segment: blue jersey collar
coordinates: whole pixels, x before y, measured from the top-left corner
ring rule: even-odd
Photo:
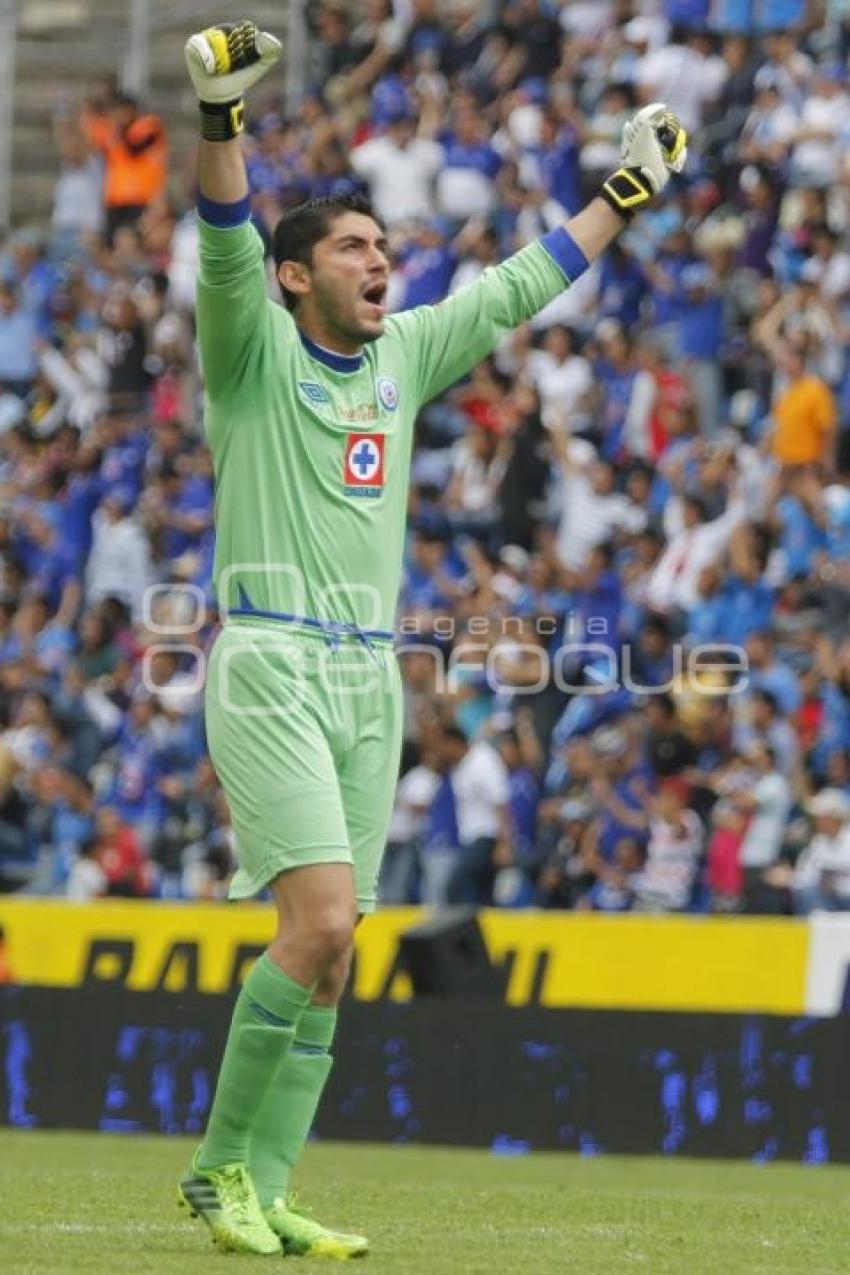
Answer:
[[[362,352],[356,355],[344,355],[330,351],[312,341],[304,332],[299,329],[299,336],[304,347],[309,355],[323,364],[331,370],[342,373],[352,373],[361,369],[365,362],[365,356]]]

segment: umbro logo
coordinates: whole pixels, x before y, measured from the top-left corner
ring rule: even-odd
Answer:
[[[298,382],[299,388],[304,398],[313,405],[328,405],[331,401],[329,394],[319,383],[307,381]]]

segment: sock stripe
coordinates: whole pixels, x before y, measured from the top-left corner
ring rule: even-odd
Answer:
[[[305,1008],[300,1017],[296,1029],[295,1043],[300,1047],[311,1047],[324,1051],[329,1050],[334,1037],[337,1019],[337,1009],[332,1007],[311,1005]]]
[[[252,1014],[257,1018],[270,1025],[278,1027],[292,1027],[292,1019],[285,1019],[273,1013],[248,996],[247,998],[249,1002]]]

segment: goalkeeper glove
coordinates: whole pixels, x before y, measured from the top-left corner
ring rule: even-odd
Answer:
[[[663,103],[654,103],[643,108],[624,127],[621,153],[624,165],[604,181],[600,194],[619,216],[628,222],[636,211],[643,207],[668,184],[671,173],[681,173],[687,156],[687,133],[676,116]]]
[[[247,89],[260,80],[281,56],[282,45],[274,36],[258,30],[252,21],[244,20],[236,24],[224,23],[191,36],[185,46],[185,56],[189,74],[200,101],[202,138],[212,141],[224,141],[236,136],[244,130],[244,106],[242,95]]]

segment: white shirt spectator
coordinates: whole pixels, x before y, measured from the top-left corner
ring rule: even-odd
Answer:
[[[513,109],[509,115],[506,132],[493,139],[493,145],[503,154],[509,151],[512,146],[519,148],[538,146],[540,140],[541,128],[541,112],[539,107],[532,103],[522,103]]]
[[[646,863],[642,872],[635,877],[634,888],[638,899],[643,905],[670,911],[680,911],[687,907],[703,840],[702,824],[694,811],[686,809],[681,812],[679,825],[655,817],[651,821]]]
[[[768,77],[773,79],[783,100],[798,108],[804,99],[811,79],[814,66],[812,59],[798,48],[789,56],[780,61],[767,60],[758,72],[759,77]]]
[[[470,286],[478,280],[484,272],[485,268],[484,264],[476,258],[468,257],[461,260],[452,278],[448,294],[453,295],[465,287]]]
[[[596,493],[587,475],[580,470],[564,474],[563,483],[562,514],[557,541],[558,554],[564,564],[575,569],[584,565],[592,548],[610,539],[613,532],[621,529],[635,534],[643,530],[648,516],[626,496],[618,492],[602,495]]]
[[[528,360],[527,369],[530,381],[540,396],[544,423],[551,429],[564,422],[569,430],[573,428],[581,400],[593,386],[592,370],[587,359],[577,355],[571,355],[561,361],[544,349],[531,352]]]
[[[424,765],[416,765],[404,775],[397,786],[395,801],[388,831],[388,842],[410,842],[423,831],[427,809],[435,795],[439,784],[439,778],[432,769]]]
[[[45,744],[45,736],[43,730],[35,725],[26,725],[6,730],[2,736],[2,745],[11,755],[22,771],[30,772],[38,769],[43,759]]]
[[[614,26],[615,6],[612,0],[571,0],[570,4],[565,4],[560,8],[559,17],[560,24],[570,38],[600,39]]]
[[[840,160],[838,141],[840,131],[850,112],[850,102],[844,93],[833,96],[821,96],[814,93],[805,99],[800,114],[799,127],[802,134],[811,130],[817,132],[820,136],[798,142],[794,148],[792,158],[794,169],[807,175],[808,179],[825,186],[832,185]]]
[[[200,257],[198,218],[190,213],[178,223],[173,234],[171,248],[171,259],[168,273],[169,285],[169,297],[171,304],[183,311],[190,311],[194,309],[196,288]]]
[[[793,884],[795,890],[819,888],[824,872],[834,876],[834,892],[840,896],[850,898],[850,825],[845,825],[833,837],[823,833],[815,834],[809,844],[801,853],[795,866]]]
[[[453,449],[452,480],[453,489],[458,496],[460,509],[466,514],[477,515],[488,515],[492,510],[495,491],[504,474],[506,462],[497,455],[487,461],[477,454],[467,438],[461,438]]]
[[[507,769],[497,752],[483,740],[473,744],[451,774],[451,781],[455,796],[458,835],[462,845],[467,845],[481,838],[498,838],[501,829],[500,813],[509,798],[509,779]]]
[[[84,902],[106,895],[108,881],[105,874],[98,862],[86,855],[77,859],[71,866],[65,890],[65,896],[73,901]]]
[[[687,130],[694,131],[701,123],[704,105],[716,98],[723,83],[723,70],[716,65],[716,60],[708,58],[686,45],[670,44],[647,54],[640,61],[637,71],[637,83],[644,92],[646,101],[664,100],[676,113]]]
[[[772,772],[760,777],[751,792],[757,806],[741,842],[740,861],[742,866],[748,868],[767,867],[775,862],[780,853],[792,800],[791,789],[786,779],[779,772]]]
[[[780,103],[771,107],[755,105],[745,121],[742,132],[742,140],[755,142],[760,146],[791,146],[799,123],[795,110],[788,103]]]
[[[441,171],[437,184],[439,210],[444,215],[462,222],[474,216],[487,216],[495,205],[495,192],[492,184],[487,176],[474,168],[456,168]]]
[[[414,138],[402,148],[391,137],[383,136],[371,139],[353,150],[350,157],[353,169],[369,183],[376,213],[389,225],[407,221],[419,221],[429,219],[434,214],[434,182],[443,158],[443,149],[438,143],[422,138]]]
[[[725,513],[719,518],[691,527],[683,527],[673,535],[655,568],[649,583],[647,598],[650,605],[664,612],[677,606],[688,610],[699,602],[698,581],[703,569],[717,560],[726,547],[736,527],[746,516],[746,508],[740,500],[733,499]]]
[[[623,126],[630,117],[630,111],[610,112],[601,111],[594,114],[590,127],[593,135],[581,148],[579,158],[580,167],[587,171],[597,171],[617,167],[621,161],[621,139]]]
[[[145,592],[153,580],[148,537],[142,527],[130,516],[114,522],[102,508],[93,517],[93,542],[86,573],[86,598],[90,603],[112,595],[126,603],[131,609],[133,621],[137,623],[143,618],[143,603]]]
[[[843,302],[850,294],[850,254],[842,251],[832,253],[828,260],[820,260],[816,257],[810,257],[804,265],[803,278],[807,276],[818,283],[819,290],[822,296],[831,302]]]
[[[763,738],[764,742],[770,746],[776,755],[777,765],[780,771],[790,778],[793,774],[799,758],[799,740],[796,730],[785,717],[776,717],[767,730]],[[761,736],[744,720],[736,720],[733,735],[735,747],[741,752],[745,752]],[[737,695],[737,717],[742,717],[746,714],[747,696]]]
[[[171,713],[185,715],[198,711],[201,707],[202,698],[198,684],[197,670],[190,672],[177,672],[166,682],[156,687],[157,695],[164,710]]]
[[[82,347],[74,351],[68,360],[54,346],[48,346],[39,353],[40,370],[55,391],[57,412],[85,434],[107,405],[106,390],[108,383],[108,368],[93,350]]]
[[[100,233],[104,224],[102,168],[98,160],[93,157],[78,165],[70,165],[64,168],[54,188],[54,204],[52,218],[52,227],[55,232],[83,234],[90,233]]]

